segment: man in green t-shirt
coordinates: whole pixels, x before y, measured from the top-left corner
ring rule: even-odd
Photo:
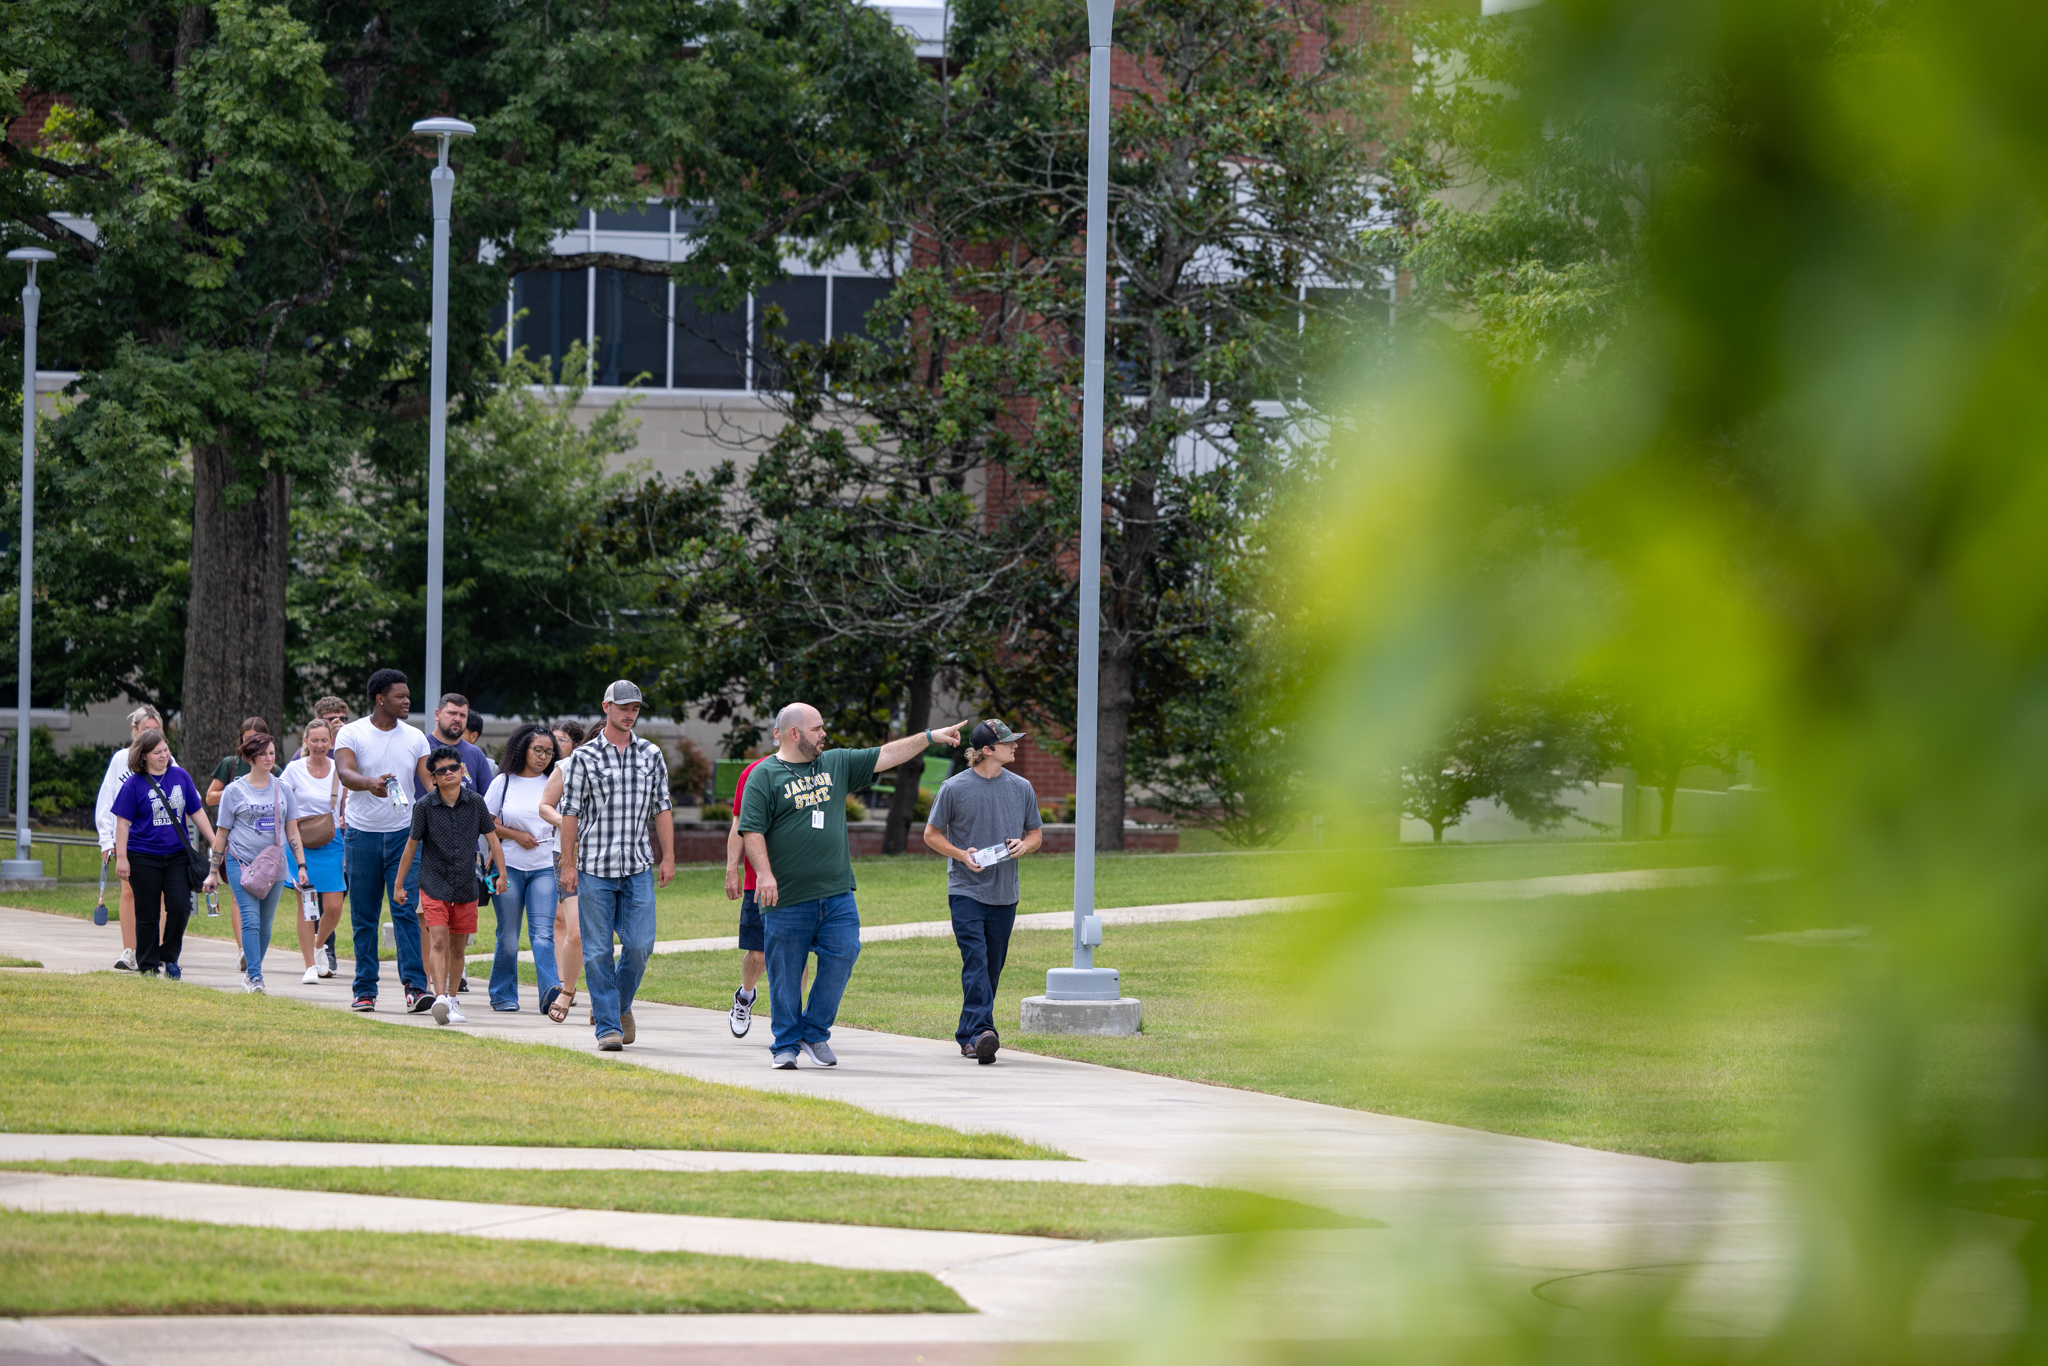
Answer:
[[[846,826],[845,798],[870,784],[873,776],[919,756],[934,742],[956,747],[960,742],[959,726],[931,729],[867,749],[825,749],[826,728],[817,709],[797,702],[782,709],[774,722],[783,742],[778,750],[755,766],[747,782],[738,821],[745,856],[757,874],[757,899],[766,923],[765,948],[773,1029],[771,1055],[774,1068],[794,1069],[800,1053],[822,1067],[837,1065],[827,1040],[859,949],[859,922]],[[819,964],[807,1001],[798,1000],[804,966],[814,952]]]

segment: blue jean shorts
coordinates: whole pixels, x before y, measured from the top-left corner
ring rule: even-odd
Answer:
[[[765,923],[758,907],[755,889],[748,889],[743,892],[739,920],[738,938],[740,950],[760,952],[765,950]]]

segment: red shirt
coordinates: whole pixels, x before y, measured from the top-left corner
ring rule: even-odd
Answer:
[[[757,758],[749,763],[742,771],[737,782],[731,805],[736,817],[742,803],[746,779],[761,760]],[[750,862],[743,857],[744,881],[742,890],[751,891],[756,890],[756,873]]]

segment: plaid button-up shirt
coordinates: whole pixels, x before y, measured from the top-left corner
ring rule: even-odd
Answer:
[[[657,813],[671,808],[667,767],[659,747],[636,734],[623,752],[600,733],[571,754],[558,810],[565,816],[576,816],[576,870],[602,877],[628,877],[650,868],[654,860],[648,824]]]

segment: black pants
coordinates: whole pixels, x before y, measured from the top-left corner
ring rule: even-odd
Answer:
[[[185,931],[191,912],[192,894],[186,853],[161,855],[129,851],[130,883],[134,896],[138,971],[155,974],[164,963],[178,963]],[[160,910],[164,917],[161,947],[158,943]]]

